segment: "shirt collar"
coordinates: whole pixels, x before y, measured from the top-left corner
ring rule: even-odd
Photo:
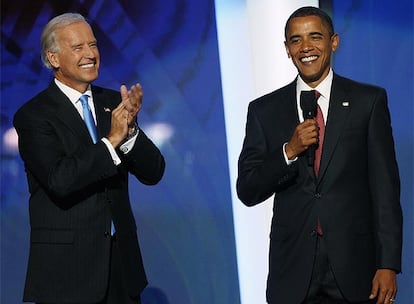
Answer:
[[[312,90],[316,90],[327,100],[329,100],[330,96],[331,89],[333,77],[333,71],[331,67],[328,74],[325,78],[317,87],[313,88],[312,88],[307,84],[306,84],[300,76],[298,76],[297,81],[297,90],[298,92]]]
[[[87,89],[84,93],[80,93],[80,92],[66,85],[55,78],[54,80],[59,89],[68,97],[73,104],[77,103],[82,95],[87,95],[90,97],[92,97],[91,85],[89,85]]]

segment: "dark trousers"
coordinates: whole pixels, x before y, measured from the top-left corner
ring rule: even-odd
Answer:
[[[323,236],[318,236],[315,254],[315,258],[311,281],[307,296],[301,304],[351,304],[351,302],[345,300],[338,286],[329,262],[325,242]],[[376,303],[373,301],[360,302],[357,304],[367,304]]]
[[[110,270],[108,286],[107,292],[102,302],[89,304],[141,304],[140,299],[133,299],[129,296],[125,287],[124,280],[121,271],[121,264],[118,246],[116,240],[116,236],[112,237],[111,246]],[[47,303],[50,304],[60,304],[58,303]],[[43,303],[36,303],[39,304],[45,304]]]
[[[98,304],[141,304],[140,298],[133,299],[129,296],[127,291],[125,285],[124,279],[121,272],[121,264],[118,245],[115,236],[113,236],[111,244],[111,263],[109,279],[108,288],[107,293],[105,299]]]

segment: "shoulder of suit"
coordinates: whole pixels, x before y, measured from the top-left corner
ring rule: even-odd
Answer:
[[[50,107],[53,103],[54,97],[53,99],[54,94],[58,94],[58,92],[53,90],[52,86],[49,86],[49,87],[43,90],[21,105],[19,109],[17,110],[16,114],[20,113],[21,112],[26,112],[26,111],[31,113],[39,111],[44,111]]]
[[[268,93],[257,98],[250,103],[250,106],[254,107],[259,106],[264,106],[267,104],[274,104],[274,103],[284,99],[284,98],[288,98],[292,96],[295,96],[296,85],[296,81],[294,81],[285,86]]]
[[[334,74],[334,83],[345,87],[350,89],[351,90],[361,90],[367,92],[372,92],[385,91],[385,89],[384,88],[377,85],[371,84],[364,82],[358,81],[338,75],[339,74]]]
[[[93,85],[91,86],[92,92],[92,93],[94,96],[101,95],[107,95],[112,96],[110,95],[116,96],[120,96],[120,92],[109,88],[106,88],[98,86]]]

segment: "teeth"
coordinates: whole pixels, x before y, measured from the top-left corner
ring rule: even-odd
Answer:
[[[87,64],[80,66],[83,68],[91,68],[95,65],[93,63],[91,64]]]
[[[317,56],[309,56],[311,57],[306,57],[301,59],[302,62],[309,62],[313,60],[316,60],[317,58]]]

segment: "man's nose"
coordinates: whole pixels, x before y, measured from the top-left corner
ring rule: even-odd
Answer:
[[[90,58],[94,58],[96,56],[96,52],[94,51],[95,47],[87,46],[84,49],[84,56]]]
[[[308,39],[304,39],[306,40],[303,40],[301,47],[301,51],[304,52],[308,52],[313,49],[313,45],[312,45],[311,41],[308,40]]]

